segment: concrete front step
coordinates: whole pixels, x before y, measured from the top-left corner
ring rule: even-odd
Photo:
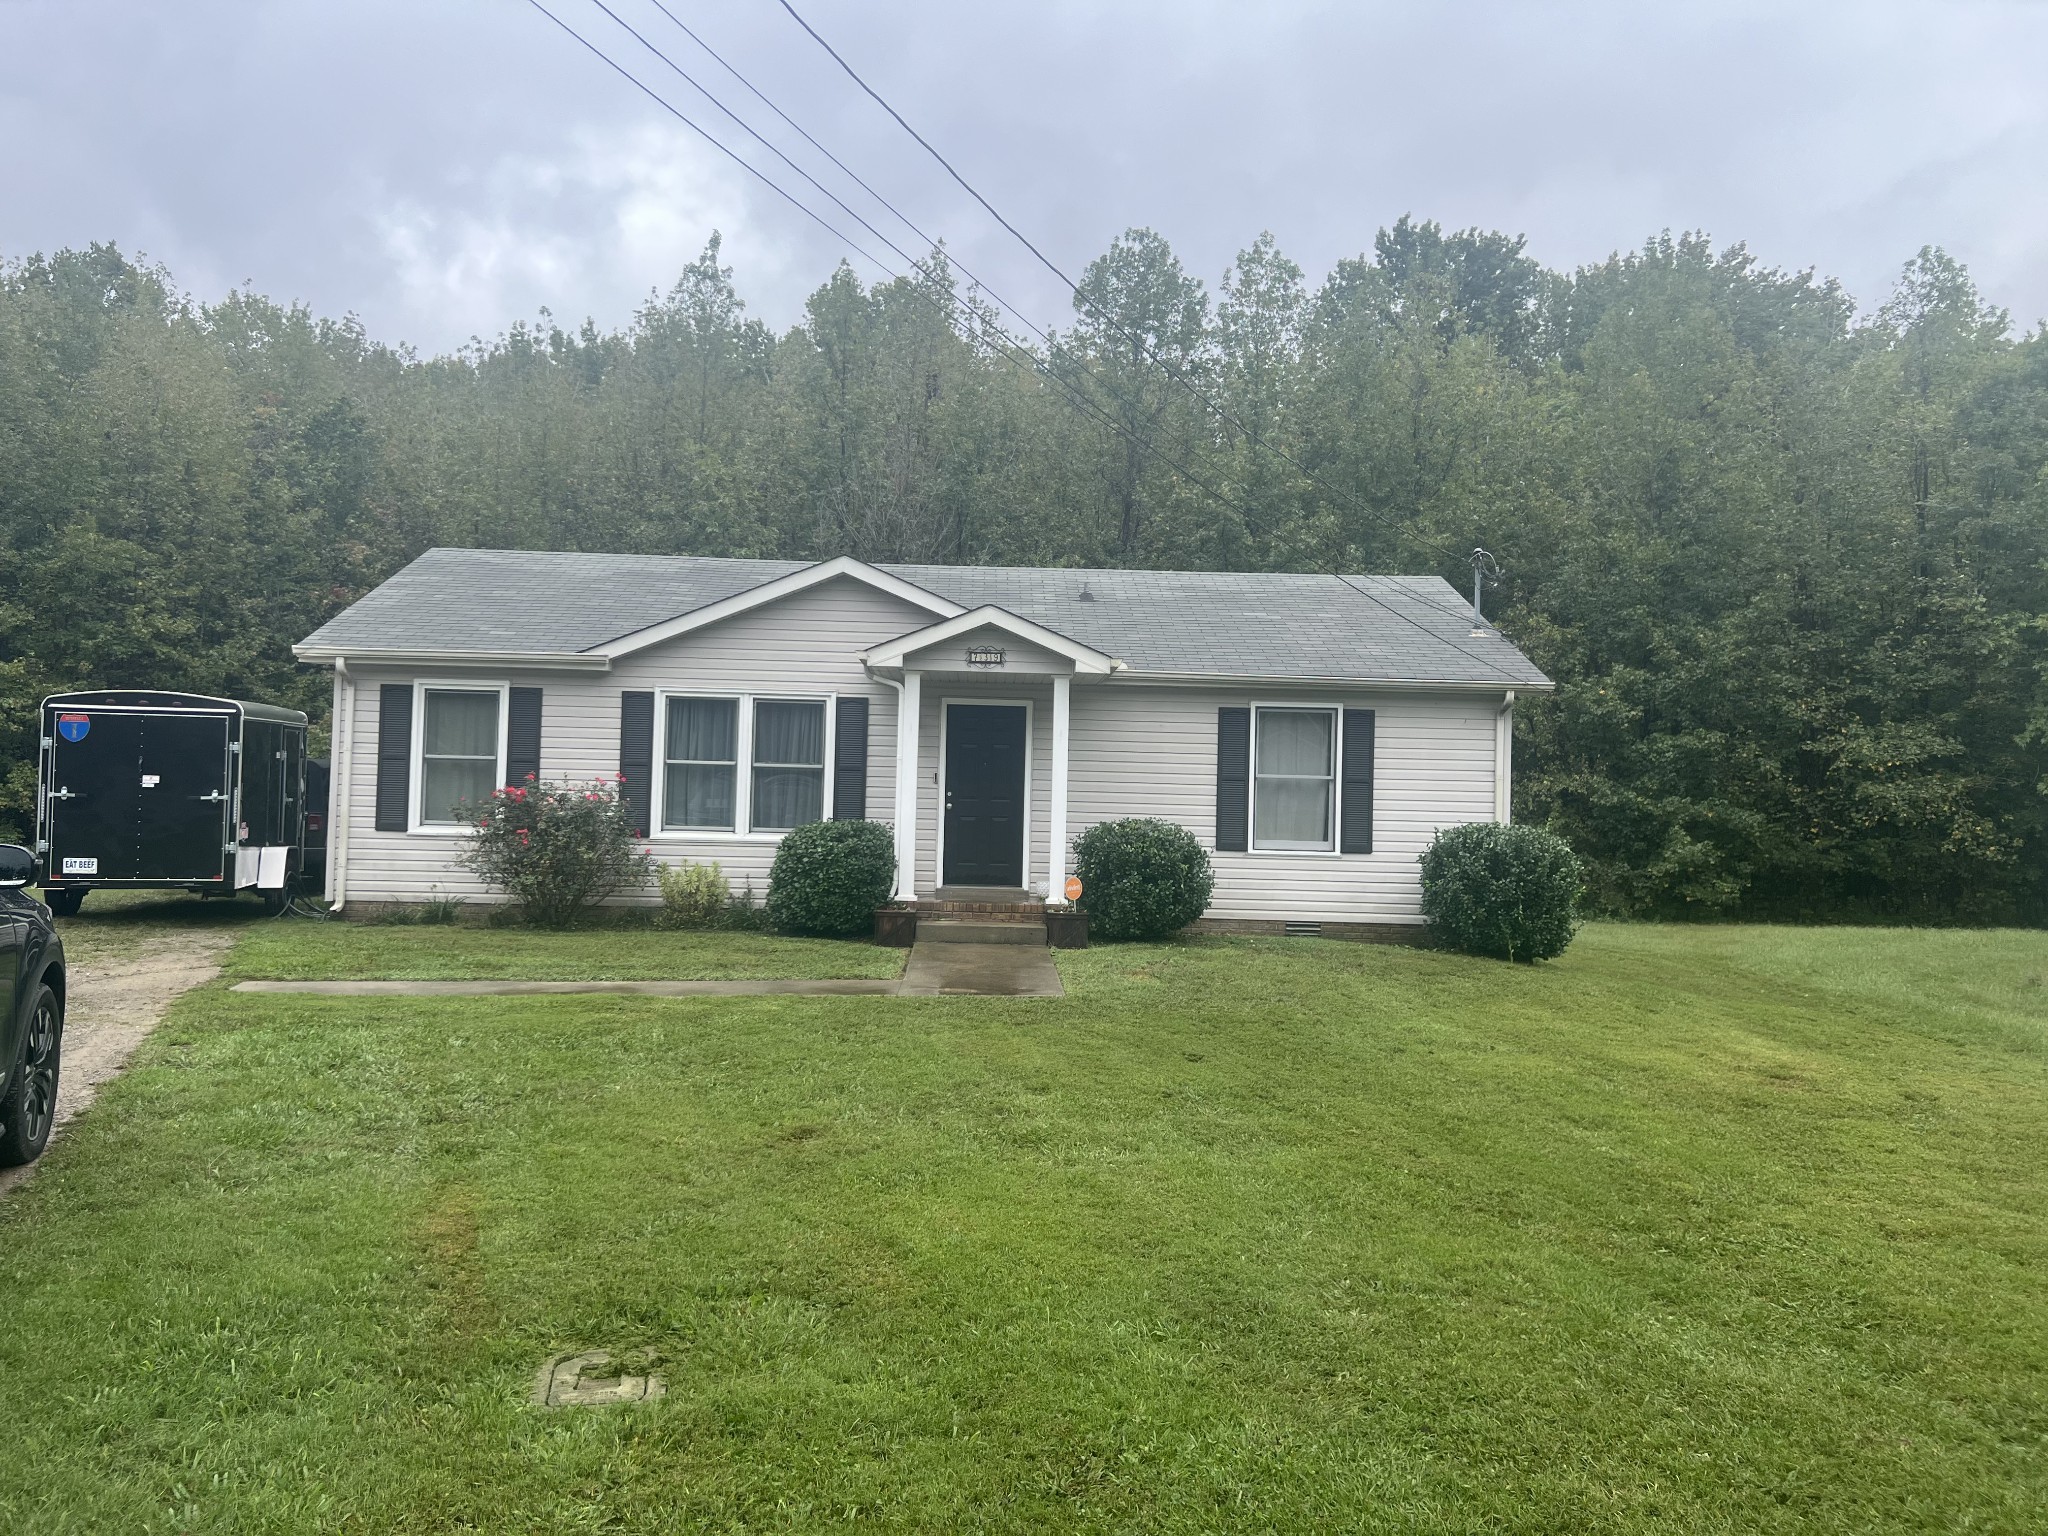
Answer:
[[[1047,932],[1044,920],[1028,921],[1017,918],[998,920],[919,916],[916,936],[918,943],[951,943],[1047,945]]]

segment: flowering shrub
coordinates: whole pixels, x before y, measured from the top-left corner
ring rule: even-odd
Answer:
[[[619,790],[620,777],[603,778],[587,784],[543,784],[530,774],[524,784],[497,790],[480,803],[467,801],[457,813],[478,828],[461,861],[486,881],[512,898],[528,921],[546,928],[569,927],[586,909],[623,890],[646,883],[654,872],[654,860],[635,836]]]

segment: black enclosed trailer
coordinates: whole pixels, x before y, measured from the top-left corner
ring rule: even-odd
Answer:
[[[37,839],[45,898],[58,914],[72,913],[92,888],[177,887],[208,895],[256,890],[274,907],[283,908],[306,866],[306,715],[270,705],[159,691],[111,690],[55,695],[43,701]]]

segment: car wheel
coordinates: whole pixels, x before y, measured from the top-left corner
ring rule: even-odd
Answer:
[[[46,888],[42,892],[45,903],[54,916],[69,917],[77,914],[87,893],[81,889]]]
[[[5,1093],[0,1095],[0,1166],[17,1166],[33,1162],[46,1147],[54,1124],[58,1088],[63,1024],[61,1004],[49,986],[38,986],[32,1000],[21,1056]]]

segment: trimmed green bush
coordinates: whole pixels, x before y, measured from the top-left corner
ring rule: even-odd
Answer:
[[[1561,837],[1535,826],[1476,823],[1441,830],[1421,858],[1422,908],[1433,936],[1447,948],[1524,963],[1556,957],[1567,948],[1577,928],[1576,908],[1583,888],[1583,869],[1575,853]]]
[[[1085,831],[1075,844],[1075,871],[1084,889],[1078,905],[1088,914],[1090,938],[1111,941],[1160,939],[1175,933],[1199,917],[1208,904],[1213,887],[1213,876],[1207,855],[1195,837],[1180,825],[1157,819],[1133,818],[1099,823]]]
[[[854,936],[872,931],[875,909],[889,899],[896,867],[891,829],[873,820],[813,821],[784,835],[772,865],[766,907],[767,920],[777,929],[788,933],[832,937]]]

